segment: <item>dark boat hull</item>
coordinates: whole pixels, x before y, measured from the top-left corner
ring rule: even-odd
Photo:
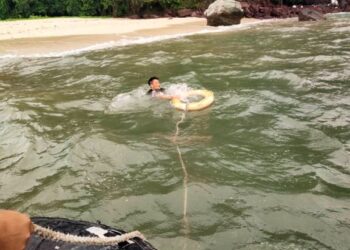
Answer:
[[[89,245],[83,244],[69,243],[62,241],[57,241],[46,239],[34,233],[30,238],[27,244],[26,250],[96,250],[117,250],[121,249],[126,250],[155,250],[155,248],[148,242],[136,237],[131,239],[126,242],[120,243],[117,245]],[[94,227],[100,228],[108,232],[103,235],[106,237],[112,237],[120,235],[126,233],[125,231],[117,229],[98,223],[94,223],[83,221],[75,221],[67,219],[61,218],[35,217],[31,218],[33,223],[43,227],[49,228],[52,230],[66,234],[70,234],[78,236],[87,237],[98,237],[86,230],[89,228]]]

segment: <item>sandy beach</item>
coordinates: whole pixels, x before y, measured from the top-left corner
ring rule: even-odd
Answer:
[[[188,18],[168,18],[146,19],[110,18],[53,18],[29,20],[5,21],[0,21],[0,55],[32,55],[73,51],[79,49],[94,49],[105,47],[109,44],[112,46],[119,42],[136,40],[142,38],[144,39],[162,36],[170,36],[191,34],[205,30],[213,30],[217,28],[206,26],[206,18],[200,18],[190,17]],[[243,24],[262,22],[257,19],[248,19],[244,18],[241,22]]]

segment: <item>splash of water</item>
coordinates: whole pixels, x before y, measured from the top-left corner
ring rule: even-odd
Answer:
[[[119,94],[113,98],[106,111],[108,113],[114,113],[135,112],[142,111],[146,110],[150,108],[155,104],[152,100],[146,93],[147,89],[143,87],[138,88],[133,90],[129,92]],[[181,98],[185,98],[187,92],[193,89],[185,83],[181,83],[179,84],[164,84],[165,89],[167,94],[172,95],[178,96]]]

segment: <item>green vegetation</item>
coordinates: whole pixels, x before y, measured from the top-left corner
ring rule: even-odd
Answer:
[[[162,12],[167,10],[174,11],[180,8],[185,8],[202,9],[209,5],[213,1],[209,0],[200,1],[198,0],[0,0],[0,19],[17,18],[28,18],[31,16],[114,16],[112,17],[140,14],[149,12],[152,13]]]
[[[115,17],[119,16],[136,15],[142,16],[143,14],[152,13],[160,14],[165,12],[172,13],[179,9],[186,8],[204,10],[211,3],[215,0],[0,0],[0,19],[19,18],[28,18],[32,16],[49,16],[47,17],[58,16],[111,16]],[[293,5],[294,4],[304,4],[308,2],[326,1],[324,0],[245,0],[243,1],[254,3],[267,3]]]

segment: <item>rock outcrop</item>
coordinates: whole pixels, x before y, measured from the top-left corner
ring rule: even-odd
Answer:
[[[347,4],[350,0],[338,0],[339,6],[330,3],[330,0],[303,0],[310,5],[299,5],[301,4],[291,6],[278,4],[273,4],[272,1],[262,0],[242,0],[241,5],[244,12],[244,16],[250,18],[268,19],[269,18],[280,18],[297,17],[299,14],[299,12],[306,8],[315,10],[323,14],[329,13],[333,13],[343,11],[348,11],[347,8],[350,9],[350,4]]]
[[[338,0],[339,8],[344,11],[350,11],[350,0]]]
[[[299,17],[299,21],[316,21],[323,20],[327,19],[323,16],[323,14],[315,10],[309,9],[303,9],[299,12],[298,19]]]
[[[209,6],[207,10],[203,13],[207,19],[207,25],[212,26],[221,26],[221,25],[225,26],[229,25],[240,24],[241,19],[244,15],[240,2],[232,0],[217,0]]]
[[[188,17],[192,16],[192,13],[195,12],[191,9],[181,9],[177,11],[177,16],[180,17]]]

